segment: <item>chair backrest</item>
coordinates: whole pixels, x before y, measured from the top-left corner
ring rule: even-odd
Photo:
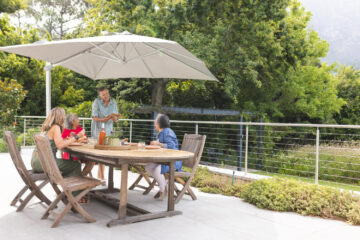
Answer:
[[[39,155],[39,159],[42,167],[49,180],[52,184],[56,184],[63,185],[63,178],[61,173],[56,163],[51,147],[50,142],[47,136],[39,134],[34,136],[37,150]]]
[[[25,184],[29,185],[32,180],[24,163],[16,144],[15,138],[13,133],[9,131],[4,131],[5,140],[7,144],[8,149],[13,162],[19,174],[25,183]]]
[[[186,151],[188,151],[194,153],[194,158],[187,160],[183,161],[183,166],[185,166],[191,168],[196,168],[200,161],[204,147],[206,139],[206,135],[186,134],[185,133],[181,147],[181,150]]]

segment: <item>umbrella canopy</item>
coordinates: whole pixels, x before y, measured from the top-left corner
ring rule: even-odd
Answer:
[[[127,78],[169,78],[190,79],[217,80],[207,68],[203,62],[192,54],[179,44],[173,41],[166,40],[132,34],[125,31],[125,32],[104,36],[45,42],[39,42],[30,44],[1,47],[0,50],[49,62],[56,66],[62,66],[72,70],[95,80],[102,79]]]

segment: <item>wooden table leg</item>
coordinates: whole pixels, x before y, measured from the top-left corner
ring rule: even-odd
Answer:
[[[110,191],[114,189],[114,183],[113,179],[114,169],[112,166],[109,166],[108,181],[108,190],[110,190]]]
[[[120,199],[118,213],[118,219],[121,219],[126,218],[127,208],[127,189],[128,171],[128,164],[122,164],[121,167],[121,180]]]
[[[168,185],[169,183],[168,200],[168,211],[174,211],[174,207],[175,203],[174,198],[174,178],[175,166],[175,162],[173,161],[170,162],[169,175],[169,180]]]

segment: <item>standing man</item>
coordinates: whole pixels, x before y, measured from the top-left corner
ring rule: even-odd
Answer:
[[[118,109],[116,101],[110,97],[108,89],[104,87],[101,87],[97,89],[98,94],[98,98],[93,102],[92,107],[92,115],[91,132],[91,136],[97,139],[100,131],[101,131],[101,127],[102,123],[105,123],[105,131],[107,136],[109,136],[113,128],[113,122],[117,121],[120,114],[118,114]],[[105,166],[102,164],[98,164],[98,178],[104,180],[104,174]]]

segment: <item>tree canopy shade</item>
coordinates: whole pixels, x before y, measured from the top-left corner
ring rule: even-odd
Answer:
[[[337,87],[338,89],[338,96],[342,98],[346,101],[346,105],[344,105],[339,114],[335,114],[335,120],[340,123],[347,124],[353,124],[355,125],[360,124],[360,117],[359,119],[360,113],[360,70],[356,70],[354,67],[350,66],[341,65],[337,70],[337,76],[339,83]]]
[[[14,80],[4,79],[4,81],[0,80],[0,125],[9,125],[14,119],[18,110],[19,110],[21,102],[22,102],[25,97],[26,93],[27,92],[23,90],[23,87]]]
[[[234,108],[264,113],[274,120],[295,120],[293,116],[297,115],[296,119],[324,120],[341,109],[343,101],[337,98],[336,81],[331,75],[332,67],[320,63],[320,58],[326,56],[328,44],[319,38],[317,33],[306,28],[311,15],[303,9],[298,1],[292,0],[261,1],[255,0],[181,0],[177,1],[163,0],[142,0],[128,1],[111,0],[103,2],[92,1],[93,7],[85,17],[85,28],[78,31],[85,35],[95,35],[104,30],[111,31],[129,30],[135,33],[175,40],[203,60],[221,83],[212,83],[189,81],[182,82],[174,81],[167,82],[164,100],[165,105],[181,105],[199,107]],[[117,88],[121,97],[132,99],[128,92],[138,91],[140,95],[150,94],[146,89],[140,94],[137,82],[121,81]],[[288,94],[289,86],[292,86],[292,95]],[[326,100],[329,104],[317,104]],[[327,87],[320,93],[316,90]],[[295,103],[297,107],[288,107]],[[148,96],[140,99],[150,99]]]
[[[33,0],[28,2],[28,6],[22,14],[27,17],[31,17],[35,20],[35,24],[41,35],[47,35],[52,39],[60,39],[64,38],[67,34],[71,32],[73,28],[80,24],[86,11],[91,5],[86,1],[80,0]]]
[[[216,83],[199,81],[166,79],[151,80],[147,79],[120,79],[112,81],[93,82],[82,76],[62,68],[54,68],[52,75],[53,83],[52,94],[54,98],[52,105],[68,106],[85,113],[89,104],[81,104],[81,101],[91,101],[96,97],[95,85],[107,85],[114,96],[127,101],[142,104],[166,105],[170,106],[232,109],[256,112],[263,115],[273,121],[297,121],[326,122],[339,112],[344,104],[343,95],[338,95],[338,75],[334,76],[335,66],[321,63],[320,59],[327,54],[328,44],[319,38],[317,33],[307,28],[311,15],[302,8],[298,0],[277,0],[271,1],[249,0],[136,0],[129,1],[115,0],[101,1],[89,0],[91,6],[84,16],[84,23],[63,38],[74,38],[102,35],[101,31],[116,32],[128,31],[137,34],[167,39],[178,42],[205,63],[210,70],[220,81]],[[41,106],[45,98],[37,93],[44,91],[44,82],[43,63],[30,59],[7,55],[1,60],[0,73],[3,77],[16,78],[29,93],[25,99],[22,110],[26,113],[33,109],[33,105]],[[0,32],[0,45],[11,45],[36,41],[39,35],[39,31],[29,28],[22,37],[3,17],[0,22],[3,33]],[[36,114],[42,115],[44,107],[36,108]],[[78,93],[78,98],[71,98],[73,93]]]
[[[6,12],[7,13],[12,13],[16,11],[25,7],[26,5],[26,0],[0,0],[0,13]]]

